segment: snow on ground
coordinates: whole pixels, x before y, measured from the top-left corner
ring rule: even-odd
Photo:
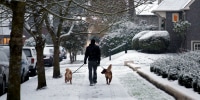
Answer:
[[[88,73],[87,65],[85,65],[81,68],[75,73],[73,75],[72,85],[64,82],[64,77],[56,79],[52,78],[53,72],[53,67],[46,67],[46,75],[47,87],[40,90],[36,90],[37,84],[37,76],[30,78],[30,80],[26,82],[21,85],[21,100],[174,100],[174,98],[161,90],[157,88],[142,78],[135,72],[131,69],[125,66],[124,65],[124,61],[133,60],[135,65],[142,67],[141,70],[143,69],[149,73],[148,69],[150,64],[157,59],[159,59],[170,55],[172,54],[148,54],[142,53],[132,50],[131,50],[126,54],[122,52],[112,56],[110,62],[109,57],[105,58],[102,58],[101,65],[98,69],[98,75],[97,84],[94,86],[89,86]],[[74,71],[83,64],[83,55],[78,55],[78,61],[74,64],[69,64],[68,59],[61,62],[60,71],[63,76],[65,72],[65,68],[69,68]],[[113,70],[113,79],[110,85],[106,85],[106,81],[104,75],[100,73],[102,69],[101,67],[106,68],[109,64],[113,64],[112,72]],[[6,94],[2,96],[1,95],[0,100],[6,100]],[[154,76],[156,79],[160,77]],[[191,94],[195,92],[189,91]]]

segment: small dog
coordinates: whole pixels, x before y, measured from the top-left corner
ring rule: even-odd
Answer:
[[[100,73],[105,74],[107,84],[110,85],[112,78],[112,74],[111,67],[112,69],[112,64],[110,64],[107,69],[104,68],[102,72]]]
[[[72,83],[72,71],[68,68],[66,68],[65,79],[65,83],[69,82],[69,80],[71,85]]]

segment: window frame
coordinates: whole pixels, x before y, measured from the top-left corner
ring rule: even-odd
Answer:
[[[193,51],[200,50],[200,40],[195,40],[197,41],[191,41],[191,50]]]

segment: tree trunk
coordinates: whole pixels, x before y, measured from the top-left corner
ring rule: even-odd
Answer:
[[[77,61],[77,59],[76,56],[77,58],[77,53],[75,53],[74,58],[75,61]]]
[[[9,83],[7,95],[7,100],[20,100],[20,92],[21,76],[20,72],[21,68],[21,58],[22,54],[23,38],[22,39],[23,33],[24,16],[25,10],[25,2],[13,1],[11,3],[11,8],[13,12],[12,25],[12,29],[10,37],[10,44],[9,42],[10,48],[10,61],[9,74],[9,78],[8,83]]]
[[[59,59],[59,51],[60,53],[59,48],[59,44],[56,40],[56,43],[54,43],[54,56],[53,54],[54,58],[54,61],[53,59],[54,63],[54,68],[53,66],[54,69],[53,74],[53,78],[60,78],[61,76],[60,72]]]
[[[47,86],[46,82],[45,73],[44,63],[43,56],[43,52],[45,41],[44,42],[42,37],[37,37],[36,40],[37,41],[36,44],[37,58],[37,65],[38,79],[38,84],[37,89],[40,89]]]
[[[131,8],[133,9],[130,9],[128,12],[128,16],[129,20],[134,21],[135,21],[136,17],[136,13],[135,8],[133,8],[135,5],[134,2],[136,0],[128,0],[128,7]]]
[[[76,54],[77,53],[73,52],[73,60],[75,63],[76,59]]]
[[[70,53],[69,58],[70,56],[70,62],[73,63],[73,58],[71,50],[69,50],[69,55]]]
[[[180,52],[184,52],[186,50],[185,45],[186,37],[185,33],[184,33],[180,35],[181,41]]]

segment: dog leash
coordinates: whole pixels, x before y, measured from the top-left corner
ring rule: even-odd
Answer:
[[[79,70],[84,64],[82,65],[76,70],[72,73],[72,74]]]

